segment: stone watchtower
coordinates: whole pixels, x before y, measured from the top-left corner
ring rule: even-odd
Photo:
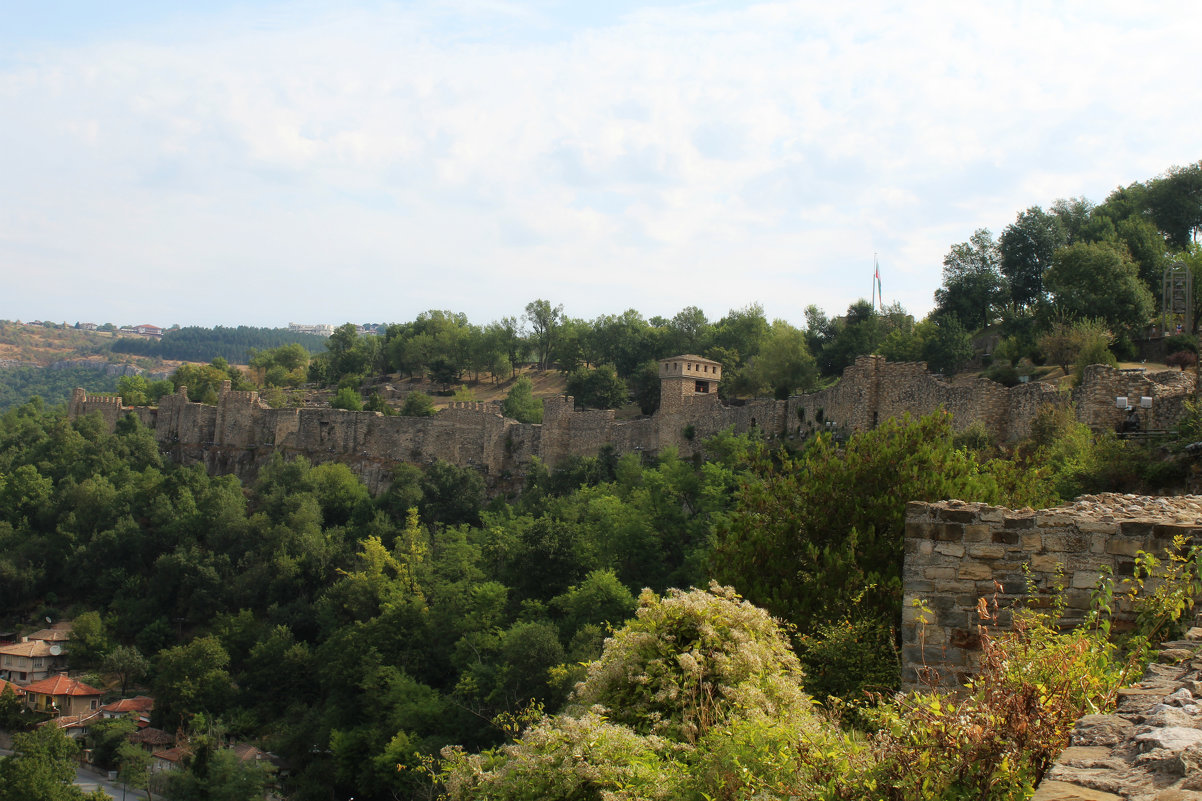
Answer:
[[[716,398],[722,370],[721,363],[695,355],[686,354],[660,360],[661,401],[660,406],[661,413],[671,414],[681,412],[691,398]]]

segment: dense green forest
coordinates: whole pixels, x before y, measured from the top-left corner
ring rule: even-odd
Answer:
[[[222,358],[231,363],[246,364],[256,350],[264,350],[297,343],[313,354],[324,350],[325,337],[282,329],[246,326],[209,328],[189,326],[165,331],[160,339],[125,337],[115,340],[112,345],[112,352],[169,360],[200,362],[208,362],[215,358]]]
[[[838,447],[823,434],[796,452],[774,451],[756,437],[723,435],[706,444],[707,459],[683,461],[669,450],[650,461],[604,453],[551,471],[534,464],[524,491],[516,497],[487,499],[478,474],[446,464],[396,468],[391,488],[374,499],[346,466],[278,460],[266,467],[253,485],[164,462],[150,433],[129,416],[109,435],[95,416],[71,421],[33,401],[0,417],[0,588],[8,624],[32,625],[46,617],[76,619],[73,667],[94,672],[93,682],[142,684],[156,697],[155,725],[204,737],[249,739],[285,757],[297,769],[286,785],[300,799],[421,797],[433,787],[429,759],[451,744],[475,752],[507,741],[506,720],[562,709],[611,630],[633,616],[644,587],[656,593],[717,580],[791,624],[789,639],[807,673],[801,687],[820,698],[862,699],[864,687],[888,688],[898,680],[893,631],[900,616],[901,514],[905,500],[956,497],[1015,505],[1045,505],[1083,490],[1136,488],[1141,480],[1162,482],[1175,471],[1139,447],[1091,434],[1065,414],[1048,413],[1022,448],[1003,454],[971,434],[956,438],[945,415],[887,423]]]
[[[77,367],[62,369],[50,369],[31,366],[0,368],[0,411],[19,405],[36,396],[53,405],[64,403],[69,399],[74,388],[82,386],[99,393],[116,391],[118,377],[100,368],[96,369]]]

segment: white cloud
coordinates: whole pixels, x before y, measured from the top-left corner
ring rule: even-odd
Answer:
[[[0,316],[214,323],[407,319],[428,307],[460,309],[479,322],[518,312],[532,297],[550,297],[579,317],[636,308],[651,316],[697,303],[714,317],[753,300],[798,323],[808,302],[836,313],[867,292],[874,250],[885,274],[886,296],[921,314],[929,307],[945,251],[980,226],[1000,230],[1021,208],[1074,194],[1101,200],[1109,189],[1200,158],[1182,76],[1192,74],[1192,36],[1202,11],[1181,2],[1136,15],[1120,4],[1072,3],[1052,11],[1026,4],[828,4],[784,3],[659,6],[617,15],[604,25],[574,30],[536,4],[492,3],[362,7],[347,13],[310,5],[295,15],[237,13],[166,24],[87,44],[32,47],[0,73],[0,175],[0,258],[12,283],[0,303]]]

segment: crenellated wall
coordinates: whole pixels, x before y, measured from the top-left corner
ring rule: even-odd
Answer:
[[[124,413],[135,413],[176,461],[204,463],[211,470],[252,477],[271,454],[305,455],[316,461],[338,460],[351,465],[375,490],[387,485],[392,466],[398,463],[430,464],[439,459],[478,469],[497,480],[518,480],[533,456],[552,466],[572,457],[594,455],[607,444],[620,453],[655,453],[672,446],[687,458],[709,437],[729,427],[738,432],[757,430],[769,438],[802,436],[830,423],[855,431],[870,429],[885,419],[907,413],[917,416],[942,408],[951,414],[954,427],[962,431],[979,420],[999,441],[1025,437],[1040,407],[1074,402],[1078,419],[1098,429],[1114,429],[1125,417],[1115,406],[1115,397],[1153,397],[1153,406],[1142,421],[1147,428],[1171,428],[1184,412],[1184,402],[1193,396],[1193,374],[1170,371],[1148,374],[1099,366],[1087,368],[1081,386],[1069,394],[1041,382],[1009,388],[985,379],[954,386],[930,374],[923,363],[890,363],[878,356],[859,357],[834,387],[784,400],[758,399],[731,406],[723,404],[715,391],[697,392],[677,375],[664,378],[663,406],[653,417],[621,421],[609,410],[576,410],[572,397],[545,398],[542,424],[523,424],[502,415],[500,403],[453,403],[431,418],[387,417],[375,412],[351,412],[326,408],[270,409],[255,392],[233,392],[226,381],[215,406],[189,402],[185,386],[160,400],[158,408],[123,409],[117,396],[95,396],[77,388],[68,407],[72,417],[97,411],[111,430]]]

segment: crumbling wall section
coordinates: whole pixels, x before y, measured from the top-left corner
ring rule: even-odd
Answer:
[[[1133,575],[1135,555],[1141,550],[1161,555],[1179,534],[1192,543],[1202,541],[1202,497],[1158,498],[1107,494],[1081,498],[1069,505],[1039,511],[1010,509],[957,501],[932,503],[914,502],[907,505],[903,578],[902,657],[904,683],[912,685],[930,671],[944,684],[960,685],[976,668],[979,645],[976,608],[980,598],[998,601],[999,625],[1008,627],[1013,606],[1030,602],[1046,606],[1057,592],[1064,600],[1064,625],[1080,624],[1090,609],[1091,592],[1102,570],[1110,569],[1118,582],[1116,598],[1121,595],[1123,580]],[[1133,621],[1131,609],[1119,603],[1116,610],[1116,625],[1119,629]]]
[[[1117,407],[1115,398],[1126,397],[1129,405],[1139,407],[1141,397],[1152,397],[1152,408],[1138,410],[1142,428],[1165,429],[1174,427],[1184,413],[1184,401],[1193,397],[1194,374],[1181,371],[1162,371],[1149,373],[1141,370],[1120,370],[1102,365],[1092,365],[1085,369],[1081,384],[1073,393],[1078,419],[1094,428],[1101,430],[1116,430],[1126,417],[1126,412]]]

